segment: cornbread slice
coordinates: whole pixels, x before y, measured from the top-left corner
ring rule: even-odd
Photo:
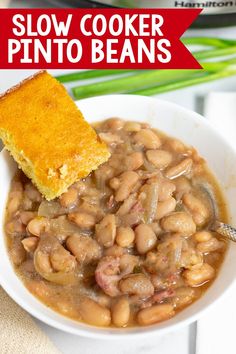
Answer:
[[[85,177],[108,159],[110,155],[106,145],[100,141],[95,131],[84,119],[82,114],[64,88],[58,81],[45,71],[41,71],[8,91],[0,97],[0,137],[7,148],[19,166],[32,181],[47,200],[54,199],[67,190],[69,186],[79,179]]]

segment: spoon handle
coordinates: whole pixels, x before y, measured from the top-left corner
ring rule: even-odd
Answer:
[[[211,226],[212,231],[215,231],[227,239],[229,239],[235,242],[236,242],[236,229],[229,225],[218,221],[214,221],[216,222]]]

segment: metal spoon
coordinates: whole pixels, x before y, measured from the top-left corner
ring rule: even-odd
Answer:
[[[198,187],[205,193],[211,205],[212,213],[211,219],[208,225],[208,229],[216,232],[225,238],[232,241],[236,242],[236,228],[233,227],[218,220],[217,219],[217,206],[212,192],[207,184],[199,183],[198,182]]]

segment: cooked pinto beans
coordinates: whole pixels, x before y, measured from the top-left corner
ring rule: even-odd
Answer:
[[[182,199],[184,204],[192,215],[193,219],[196,224],[196,225],[200,225],[205,224],[210,215],[208,206],[203,203],[200,199],[196,197],[192,194],[191,193],[187,193],[186,195],[185,193]]]
[[[173,232],[177,232],[182,234],[186,236],[190,236],[192,234],[196,231],[196,225],[191,217],[192,216],[185,212],[175,212],[167,216],[162,219],[161,224],[162,228],[166,231]]]
[[[68,219],[72,221],[77,224],[80,228],[85,229],[90,229],[94,227],[96,222],[96,220],[94,216],[87,213],[79,212],[77,213],[72,213],[68,215]]]
[[[167,169],[166,174],[165,174],[167,178],[173,179],[182,175],[188,174],[191,170],[193,162],[192,159],[188,158],[186,158],[176,165]]]
[[[126,157],[125,162],[128,171],[129,170],[136,170],[140,168],[143,164],[144,163],[143,154],[140,152],[134,152],[132,153]]]
[[[116,240],[117,244],[122,247],[128,247],[132,246],[133,242],[135,238],[135,236],[134,232],[131,227],[119,227],[118,229],[117,227]]]
[[[76,257],[77,261],[81,264],[88,264],[96,261],[99,260],[102,254],[101,249],[99,245],[96,241],[91,238],[87,236],[75,235],[71,235],[73,236],[68,237],[66,241],[66,245],[69,251]]]
[[[139,312],[137,318],[138,323],[143,326],[149,325],[166,320],[174,316],[175,312],[173,306],[170,304],[161,304],[159,305],[155,305],[144,309]]]
[[[157,208],[156,217],[154,217],[158,220],[162,218],[168,214],[175,210],[176,206],[176,200],[172,197],[170,197],[170,198],[162,202],[159,202]]]
[[[88,297],[85,297],[81,299],[79,306],[79,312],[83,320],[88,323],[92,325],[99,326],[109,326],[109,325],[111,321],[111,315],[110,310],[100,305],[96,302]]]
[[[211,186],[220,220],[227,223],[227,216],[222,195],[216,182],[208,170],[204,161],[193,148],[185,146],[181,141],[167,136],[151,128],[149,124],[124,120],[115,117],[95,125],[96,130],[101,139],[107,143],[111,155],[108,161],[100,166],[87,177],[76,182],[63,194],[58,198],[48,202],[43,197],[22,172],[18,171],[12,182],[6,212],[5,230],[9,255],[16,271],[28,289],[49,307],[74,320],[102,327],[115,326],[121,329],[138,325],[142,326],[156,324],[171,317],[198,299],[213,281],[222,262],[227,245],[216,232],[210,232],[207,228],[211,215],[211,208],[205,194],[197,187],[200,181]]]
[[[39,240],[38,237],[28,237],[24,239],[23,238],[22,242],[24,249],[28,252],[34,252],[36,250],[38,243]]]
[[[70,188],[66,193],[62,194],[62,196],[60,198],[60,202],[62,206],[63,207],[67,208],[72,207],[75,205],[78,197],[78,190],[75,188]]]
[[[38,217],[33,219],[28,223],[27,227],[27,231],[28,230],[30,234],[37,236],[40,236],[41,233],[46,232],[48,227],[49,227],[49,222],[47,218],[42,217]]]
[[[176,188],[174,184],[174,183],[171,182],[167,180],[164,180],[160,181],[158,193],[158,200],[161,202],[165,201],[171,197]]]
[[[118,202],[124,201],[129,195],[131,193],[134,186],[137,182],[139,178],[138,174],[132,171],[128,171],[119,176],[119,185],[117,189],[116,188],[115,199]]]
[[[183,273],[183,277],[184,277],[187,284],[192,287],[201,285],[210,280],[215,276],[215,271],[213,267],[206,263],[205,262],[202,266],[195,269],[189,270],[185,270]]]
[[[22,211],[20,214],[20,218],[22,223],[25,225],[27,225],[31,220],[35,218],[36,214],[36,213],[29,211]]]
[[[149,150],[146,152],[147,158],[156,168],[162,169],[166,167],[171,163],[172,159],[172,154],[169,152],[165,150]]]
[[[141,224],[135,228],[135,243],[137,250],[139,253],[140,254],[144,254],[154,248],[157,242],[157,238],[154,232],[150,226],[146,224]]]
[[[160,147],[161,143],[161,141],[157,134],[152,131],[153,130],[147,129],[141,129],[140,131],[135,134],[134,139],[135,142],[143,146],[147,149],[156,149]]]
[[[105,247],[111,247],[114,243],[115,238],[116,234],[116,225],[115,216],[112,214],[108,215],[106,215],[100,223],[96,225],[96,238],[99,244],[100,244]]]
[[[141,274],[132,274],[123,279],[119,281],[119,287],[122,293],[127,294],[134,295],[138,295],[142,297],[151,296],[154,292],[154,288],[150,280],[144,274],[140,273]]]
[[[213,252],[224,248],[224,242],[220,241],[214,237],[213,237],[207,241],[203,242],[200,242],[197,246],[197,248],[200,252],[205,253]]]
[[[123,297],[122,297],[117,300],[117,301],[113,306],[111,311],[112,317],[112,321],[115,326],[120,327],[124,327],[128,325],[130,314],[130,306],[128,301],[127,298]]]
[[[191,184],[189,180],[185,176],[181,176],[179,177],[174,179],[173,181],[176,187],[175,193],[176,199],[181,199],[184,194],[187,193],[191,191]]]
[[[207,231],[198,231],[200,232],[196,232],[193,237],[194,237],[195,241],[200,242],[204,242],[209,241],[212,237],[212,236],[211,232]]]

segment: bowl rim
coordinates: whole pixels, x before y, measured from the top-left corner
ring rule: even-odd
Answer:
[[[17,294],[4,276],[2,272],[0,272],[0,284],[10,297],[21,307],[31,315],[50,326],[68,333],[89,338],[100,339],[109,339],[114,340],[135,338],[137,337],[141,338],[154,335],[161,335],[169,333],[182,328],[199,319],[207,311],[218,303],[229,291],[234,282],[233,280],[211,303],[199,310],[194,314],[173,324],[168,325],[164,328],[159,328],[158,325],[143,327],[135,327],[129,328],[134,331],[127,329],[103,328],[87,325],[83,323],[84,327],[80,327],[80,323],[64,316],[51,309],[50,310],[62,317],[68,319],[74,323],[78,324],[78,329],[62,323],[42,313],[27,303],[26,299]],[[82,109],[79,105],[94,103],[94,101],[106,100],[107,99],[123,100],[127,102],[130,100],[141,100],[153,102],[158,106],[158,103],[163,104],[179,112],[185,112],[193,121],[204,125],[215,133],[219,139],[223,141],[225,146],[234,154],[236,160],[236,149],[234,149],[226,139],[212,124],[201,115],[177,104],[164,100],[153,97],[148,97],[144,96],[119,94],[120,95],[106,95],[93,97],[75,101],[76,105]],[[31,294],[31,296],[45,306],[44,303]],[[0,152],[1,156],[4,153],[5,149]],[[16,274],[12,266],[12,271],[16,276]],[[23,286],[24,286],[20,279],[19,280]]]

